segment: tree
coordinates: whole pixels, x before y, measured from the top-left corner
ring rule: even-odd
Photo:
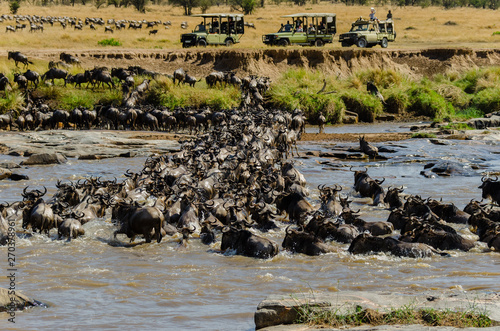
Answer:
[[[12,0],[14,1],[10,1],[9,7],[11,14],[17,14],[18,10],[19,10],[20,6],[19,2],[16,0]]]
[[[200,0],[199,2],[199,6],[203,14],[213,5],[213,0]]]
[[[230,2],[235,10],[241,11],[246,15],[253,13],[253,12],[257,6],[257,0],[230,0]]]
[[[192,15],[192,9],[198,7],[200,3],[200,0],[169,0],[169,3],[176,6],[180,6],[184,8],[184,15],[188,16],[191,15]]]
[[[145,13],[146,12],[145,8],[147,1],[148,0],[131,0],[132,5],[141,13]]]

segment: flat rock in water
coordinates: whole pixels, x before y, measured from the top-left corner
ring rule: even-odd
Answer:
[[[21,163],[23,165],[40,165],[55,164],[59,164],[67,162],[67,161],[66,157],[58,153],[48,154],[50,153],[41,153],[39,154],[34,154],[32,155],[26,160]]]
[[[0,168],[9,169],[20,168],[20,165],[14,162],[0,162]]]
[[[471,176],[476,175],[474,171],[470,169],[468,165],[462,164],[457,162],[445,161],[440,161],[436,162],[432,162],[425,165],[424,169],[428,170],[426,172],[430,171],[440,176]]]
[[[8,178],[12,175],[12,173],[9,169],[1,168],[0,169],[0,180],[2,180]]]

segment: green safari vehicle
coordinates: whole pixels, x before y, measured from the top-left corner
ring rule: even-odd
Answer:
[[[181,35],[181,43],[184,48],[188,47],[197,46],[205,47],[208,45],[221,45],[230,46],[239,42],[244,33],[244,14],[228,14],[220,13],[218,14],[200,14],[190,16],[192,17],[201,17],[202,21],[195,28],[191,33],[186,33]]]
[[[262,37],[263,44],[285,46],[291,45],[314,46],[323,46],[324,44],[333,42],[333,37],[336,33],[336,14],[330,13],[300,13],[296,14],[282,16],[282,18],[287,18],[286,25],[282,23],[278,32],[264,35]]]

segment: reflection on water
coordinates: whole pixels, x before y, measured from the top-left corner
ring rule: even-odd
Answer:
[[[114,229],[108,217],[85,224],[86,235],[70,242],[55,240],[55,230],[50,238],[36,234],[30,238],[20,238],[17,243],[18,269],[17,288],[51,306],[47,309],[37,308],[17,314],[16,326],[26,329],[45,329],[66,326],[77,329],[89,327],[109,329],[125,323],[129,328],[232,330],[249,330],[254,328],[253,314],[259,302],[270,294],[289,294],[293,292],[352,290],[376,290],[418,292],[432,290],[443,291],[451,289],[500,291],[500,253],[484,252],[481,244],[471,252],[451,252],[451,257],[437,257],[421,259],[397,258],[385,255],[367,256],[352,256],[346,252],[347,245],[336,244],[342,252],[313,257],[282,252],[270,261],[217,254],[218,244],[208,248],[195,239],[190,239],[187,250],[178,250],[178,237],[166,237],[162,242],[128,248],[109,246]],[[353,190],[353,173],[349,171],[349,166],[366,167],[373,178],[386,178],[383,186],[404,186],[405,192],[452,202],[462,209],[472,198],[480,199],[480,175],[447,177],[425,178],[419,174],[425,163],[432,160],[453,160],[469,167],[474,164],[485,170],[499,168],[498,143],[475,141],[453,141],[451,146],[434,145],[425,139],[380,144],[394,149],[387,161],[365,162],[311,158],[297,160],[300,167],[307,179],[313,203],[318,203],[316,186],[339,184],[344,188],[341,194],[354,197],[354,209],[361,209],[362,217],[367,221],[386,220],[389,211],[369,206],[367,199],[358,198]],[[73,181],[90,176],[122,180],[126,170],[139,171],[146,158],[117,158],[97,161],[78,161],[71,158],[67,164],[17,169],[31,177],[30,183],[0,181],[0,201],[12,202],[20,199],[24,185],[39,188],[46,185],[50,194],[54,193],[56,180]],[[332,145],[327,143],[310,144],[301,143],[298,150],[329,150],[357,146],[353,144]],[[281,231],[265,234],[280,245],[285,232]],[[474,237],[465,226],[456,226],[462,234]],[[376,130],[401,130],[386,124]],[[19,162],[20,158],[2,156],[2,161],[9,160]],[[5,326],[6,316],[1,316],[0,325]]]

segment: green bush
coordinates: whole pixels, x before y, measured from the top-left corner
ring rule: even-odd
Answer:
[[[491,112],[500,111],[500,86],[495,88],[488,88],[480,91],[473,96],[471,102],[471,106],[476,108],[486,114]]]
[[[394,114],[400,114],[406,111],[409,104],[409,98],[407,92],[399,89],[390,91],[385,101],[384,108],[386,112]]]
[[[345,105],[347,110],[354,112],[358,114],[359,121],[366,122],[374,122],[376,115],[381,113],[383,108],[380,100],[374,96],[365,92],[361,92],[357,90],[348,90],[341,95],[341,98]]]
[[[451,103],[447,102],[444,97],[427,87],[416,87],[409,90],[409,104],[408,110],[418,116],[424,116],[429,117],[435,120],[441,120],[446,117],[454,114],[454,109]]]
[[[0,114],[3,114],[10,110],[16,109],[14,110],[16,110],[21,108],[24,104],[24,99],[22,93],[19,91],[6,91],[4,97],[0,99]]]
[[[98,41],[98,44],[102,46],[120,46],[123,44],[120,41],[113,38],[108,38],[110,39],[105,39]]]
[[[215,110],[227,109],[238,106],[240,100],[240,94],[239,89],[232,87],[227,87],[223,89],[207,89],[206,83],[200,83],[194,88],[187,85],[175,86],[171,80],[167,79],[158,79],[152,83],[145,96],[145,101],[150,104],[157,106],[163,106],[172,109],[176,107],[201,107],[208,106]]]

